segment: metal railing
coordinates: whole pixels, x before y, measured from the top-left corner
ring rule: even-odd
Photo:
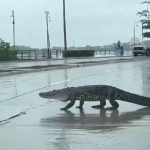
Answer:
[[[38,59],[47,59],[47,50],[17,50],[17,58],[22,60],[33,59],[37,60]],[[56,58],[63,57],[61,56],[62,54],[61,50],[59,50],[55,49],[57,50],[52,50],[52,57],[54,58]]]
[[[40,59],[42,60],[47,59],[47,50],[17,50],[17,58],[23,60],[40,60]],[[102,55],[111,55],[118,56],[116,55],[120,56],[116,53],[119,53],[115,50],[111,50],[112,49],[108,50],[95,50],[95,56]],[[62,58],[62,54],[64,52],[60,49],[52,49],[52,58]],[[127,56],[132,55],[132,51],[130,50],[125,50],[124,52],[124,56],[125,54]]]

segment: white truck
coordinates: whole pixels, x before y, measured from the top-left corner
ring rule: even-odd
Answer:
[[[133,50],[132,52],[134,56],[137,56],[139,54],[143,55],[150,56],[150,47],[142,46],[135,46],[134,45]]]

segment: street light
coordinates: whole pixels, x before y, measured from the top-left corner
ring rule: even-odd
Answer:
[[[47,37],[47,58],[50,59],[51,57],[50,43],[49,32],[48,24],[49,26],[48,22],[49,24],[49,11],[45,11],[46,17],[46,23]]]
[[[63,0],[63,20],[64,34],[64,51],[67,51],[67,43],[66,30],[66,23],[65,10],[65,0]]]

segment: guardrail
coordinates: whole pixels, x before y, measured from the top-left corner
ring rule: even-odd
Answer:
[[[41,59],[47,59],[47,50],[17,50],[17,58],[22,60],[29,59],[36,59],[34,60]],[[62,53],[61,50],[54,50],[50,51],[52,52],[52,57],[56,57],[57,58],[62,57]]]
[[[17,50],[17,58],[23,60],[40,60],[40,59],[42,60],[47,59],[47,50]],[[117,55],[120,56],[116,53],[119,53],[115,50],[94,50],[95,52],[95,56],[100,55],[115,55],[113,56]],[[64,57],[62,55],[63,51],[60,49],[52,49],[52,58],[60,58]],[[124,54],[127,55],[131,55],[132,53],[132,51],[131,50],[128,50],[124,51]]]

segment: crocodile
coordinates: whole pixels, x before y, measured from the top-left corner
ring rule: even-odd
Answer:
[[[76,100],[79,100],[80,102],[79,106],[75,107],[81,109],[82,109],[85,100],[86,101],[99,101],[100,103],[99,105],[91,106],[94,108],[104,108],[104,107],[106,104],[106,100],[110,100],[109,101],[112,107],[110,108],[113,109],[117,109],[119,106],[118,102],[115,100],[119,100],[136,104],[144,106],[150,106],[150,97],[147,97],[135,94],[128,92],[116,87],[108,85],[87,85],[83,86],[75,87],[70,87],[56,90],[45,92],[43,92],[39,93],[39,96],[43,98],[57,99],[63,102],[71,101],[63,108],[60,109],[62,110],[66,110],[70,108],[74,105]]]

